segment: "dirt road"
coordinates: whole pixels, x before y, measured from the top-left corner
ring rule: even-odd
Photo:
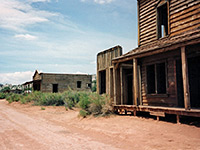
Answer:
[[[109,118],[95,118],[91,117],[86,119],[78,118],[78,111],[74,110],[66,111],[64,107],[45,107],[45,110],[41,110],[40,106],[23,105],[16,103],[9,104],[4,100],[0,100],[0,150],[78,150],[132,150],[196,150],[200,150],[200,128],[193,126],[185,125],[181,124],[181,125],[164,122],[160,122],[150,119],[146,119],[130,116],[113,116]]]

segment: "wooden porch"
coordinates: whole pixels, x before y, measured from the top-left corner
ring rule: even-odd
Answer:
[[[200,109],[191,109],[189,110],[184,108],[168,107],[152,106],[148,106],[138,105],[140,106],[132,105],[114,105],[114,111],[119,114],[127,114],[129,112],[135,116],[137,116],[137,112],[146,112],[153,116],[156,116],[158,121],[160,117],[165,117],[166,114],[176,115],[177,123],[180,123],[180,116],[200,117]]]

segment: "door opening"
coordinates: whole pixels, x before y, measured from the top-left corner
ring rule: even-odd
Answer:
[[[53,93],[57,93],[58,91],[58,84],[53,84]]]
[[[182,69],[181,60],[179,59],[180,60],[176,60],[176,73],[177,87],[177,93],[178,103],[178,107],[184,108],[184,101],[183,86],[183,82],[182,73]]]
[[[190,93],[190,97],[191,107],[196,108],[200,108],[200,56],[195,57],[189,58],[188,59],[188,69],[189,83]]]
[[[100,94],[102,94],[106,93],[106,70],[101,71],[99,72],[100,82],[99,80],[100,84],[99,83],[100,86]]]

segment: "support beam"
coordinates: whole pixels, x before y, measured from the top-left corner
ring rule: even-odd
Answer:
[[[138,73],[137,68],[138,70],[137,65],[137,59],[133,59],[133,89],[134,93],[133,91],[134,99],[134,104],[137,105],[138,105]]]
[[[142,83],[141,74],[141,70],[139,64],[138,67],[138,90],[140,91],[138,91],[139,105],[143,105],[142,97],[142,93],[141,90],[142,92],[141,81]]]
[[[190,109],[190,98],[189,85],[188,72],[188,68],[186,54],[185,47],[181,47],[181,52],[182,68],[182,72],[183,82],[184,98],[185,109],[188,109],[186,110]]]
[[[177,113],[176,117],[177,119],[177,124],[180,124],[180,117]]]
[[[114,105],[118,104],[116,103],[117,99],[117,93],[116,84],[117,86],[116,81],[117,83],[116,76],[116,70],[114,66],[113,71],[113,78],[114,84],[113,82],[114,90]]]
[[[124,90],[123,92],[124,89],[123,86],[123,69],[124,68],[120,67],[120,79],[121,93],[121,105],[123,105]]]

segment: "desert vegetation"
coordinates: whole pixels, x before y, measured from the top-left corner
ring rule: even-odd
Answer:
[[[106,116],[112,114],[112,109],[111,102],[109,96],[105,95],[100,95],[94,92],[88,92],[76,91],[68,90],[68,91],[61,93],[44,93],[36,91],[28,94],[18,94],[10,93],[6,94],[4,93],[0,93],[0,99],[6,99],[9,103],[16,102],[20,102],[21,104],[32,103],[32,105],[47,106],[65,106],[66,110],[71,109],[75,107],[80,108],[80,116],[85,117],[89,115],[98,116]]]

